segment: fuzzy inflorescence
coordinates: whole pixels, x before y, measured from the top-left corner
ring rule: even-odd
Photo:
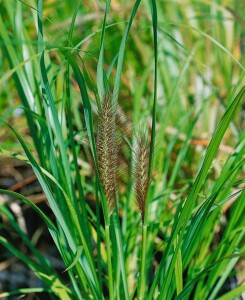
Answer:
[[[106,94],[102,100],[99,104],[98,111],[98,121],[96,133],[96,144],[98,159],[98,164],[100,180],[106,197],[110,213],[112,212],[116,205],[117,174],[118,152],[117,140],[116,125],[115,117],[116,115],[116,109],[111,96]]]
[[[150,146],[148,142],[148,140],[143,133],[140,133],[136,138],[135,148],[134,153],[133,178],[134,182],[135,196],[137,203],[141,212],[142,217],[142,221],[144,224],[145,212],[146,202],[149,185],[150,180],[149,173],[149,164],[150,150]]]

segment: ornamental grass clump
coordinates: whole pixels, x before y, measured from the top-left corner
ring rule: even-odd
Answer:
[[[24,282],[16,286],[0,281],[0,299],[21,297],[30,298],[72,300],[92,299],[97,300],[131,299],[148,300],[214,300],[237,299],[244,291],[244,282],[240,276],[245,252],[244,239],[245,184],[244,179],[245,127],[242,120],[245,89],[241,42],[244,30],[239,15],[239,2],[232,11],[231,4],[218,6],[212,1],[202,1],[199,6],[192,0],[176,6],[175,1],[135,1],[125,8],[119,1],[97,1],[67,1],[23,1],[3,0],[0,5],[4,13],[0,17],[0,34],[3,72],[0,76],[0,157],[2,186],[9,190],[0,189],[0,219],[1,279],[5,276],[8,282],[18,258],[32,273],[23,268],[29,278],[37,277],[38,281]],[[40,186],[29,181],[29,171],[23,163],[32,167]],[[6,158],[14,158],[14,162],[3,171]],[[12,203],[20,207],[21,217],[12,208]],[[96,114],[93,94],[98,97]],[[228,25],[230,35],[223,34]],[[37,215],[43,221],[35,223]],[[20,103],[24,110],[20,115]]]

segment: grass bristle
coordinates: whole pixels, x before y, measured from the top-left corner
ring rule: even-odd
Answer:
[[[104,99],[99,103],[98,112],[98,121],[96,133],[96,145],[98,157],[98,163],[100,179],[107,201],[110,214],[116,206],[117,170],[118,154],[117,139],[115,118],[116,114],[116,109],[112,98],[110,94],[105,94]]]
[[[135,145],[134,149],[133,170],[133,175],[135,195],[136,200],[142,215],[142,223],[144,223],[146,202],[150,179],[149,176],[149,165],[150,149],[150,145],[147,137],[142,130],[136,137]]]

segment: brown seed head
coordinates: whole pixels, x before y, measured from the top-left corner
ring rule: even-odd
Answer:
[[[107,201],[110,214],[116,206],[116,184],[117,166],[118,154],[116,132],[116,126],[115,122],[116,110],[111,95],[106,94],[104,98],[101,102],[98,109],[98,121],[96,135],[96,145],[98,157],[98,163],[100,179]]]
[[[150,180],[149,179],[149,165],[150,149],[150,145],[147,138],[145,137],[143,133],[140,133],[136,138],[136,142],[134,155],[134,159],[133,174],[134,182],[135,196],[136,200],[141,212],[142,217],[142,221],[144,224],[145,210],[146,202],[149,185]]]

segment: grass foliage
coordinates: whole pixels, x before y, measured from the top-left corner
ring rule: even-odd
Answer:
[[[1,230],[0,243],[7,251],[0,255],[2,260],[12,255],[23,261],[43,283],[43,287],[34,287],[2,292],[0,298],[13,295],[47,293],[51,299],[164,299],[205,299],[214,300],[237,299],[245,290],[241,277],[241,268],[245,252],[244,237],[245,190],[244,185],[245,134],[244,101],[244,21],[242,15],[242,1],[138,1],[133,2],[111,1],[43,1],[1,0],[0,32],[1,54],[0,153],[6,157],[14,157],[31,165],[46,197],[51,213],[42,210],[26,196],[10,190],[0,190],[0,194],[7,194],[10,200],[0,204],[0,214],[4,222]],[[64,266],[64,273],[59,274],[27,233],[21,228],[9,206],[14,201],[27,205],[40,217],[49,231]],[[22,241],[24,252],[5,238],[5,230],[17,234]],[[236,276],[237,282],[233,289],[223,289],[230,276]]]

